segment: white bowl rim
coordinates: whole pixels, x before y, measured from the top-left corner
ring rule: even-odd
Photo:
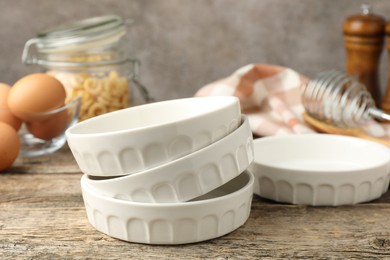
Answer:
[[[385,145],[368,140],[356,137],[332,134],[327,134],[318,133],[314,134],[310,134],[274,136],[270,136],[259,138],[254,140],[253,144],[255,156],[254,155],[253,165],[256,166],[257,165],[277,170],[286,174],[294,174],[296,177],[298,172],[301,175],[309,175],[311,176],[323,174],[330,177],[340,177],[341,172],[345,178],[345,174],[355,175],[361,173],[365,173],[370,170],[387,165],[390,171],[390,148],[385,146]],[[260,148],[256,148],[263,143],[270,142],[277,140],[290,140],[292,139],[300,139],[304,140],[323,139],[325,140],[330,139],[337,139],[343,141],[350,141],[368,145],[376,149],[383,150],[383,152],[387,154],[386,158],[379,162],[374,165],[368,165],[362,166],[358,168],[352,169],[339,169],[331,171],[327,170],[315,169],[317,170],[309,169],[292,169],[285,167],[281,167],[274,164],[270,164],[264,161],[259,161],[255,151]]]
[[[100,115],[86,120],[78,123],[71,127],[66,130],[66,135],[69,139],[69,137],[75,138],[79,137],[80,138],[103,137],[118,134],[131,133],[140,132],[176,124],[179,122],[185,124],[191,120],[203,117],[206,114],[210,114],[217,113],[222,110],[231,105],[237,104],[239,107],[239,99],[234,96],[208,96],[206,97],[193,97],[167,100],[130,107],[124,109],[118,110]],[[122,114],[129,113],[131,110],[133,114],[138,110],[144,109],[145,107],[149,108],[166,104],[171,103],[176,103],[190,101],[201,102],[205,102],[207,99],[211,100],[213,99],[218,100],[222,100],[227,103],[223,106],[216,107],[208,112],[189,116],[183,119],[167,121],[159,124],[149,124],[149,125],[132,128],[103,132],[75,133],[78,128],[85,127],[86,125],[93,124],[100,121],[104,122],[105,119],[117,114],[124,113]]]
[[[81,179],[81,184],[83,189],[87,189],[90,194],[93,194],[93,196],[105,201],[125,206],[134,206],[148,208],[165,208],[186,207],[190,207],[207,203],[211,203],[216,202],[220,200],[228,200],[232,197],[238,196],[243,193],[248,189],[254,184],[255,178],[251,171],[247,169],[237,176],[228,182],[229,183],[234,181],[242,175],[244,174],[249,177],[246,183],[232,192],[216,197],[197,201],[177,202],[160,203],[142,202],[137,202],[118,199],[106,196],[94,191],[88,184],[86,180],[86,175],[84,174]],[[217,188],[218,189],[224,185]]]

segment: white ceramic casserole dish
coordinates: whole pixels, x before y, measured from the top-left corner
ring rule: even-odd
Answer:
[[[390,149],[386,146],[359,138],[336,135],[322,134],[311,134],[305,135],[276,136],[260,138],[254,141],[255,160],[250,167],[256,179],[254,193],[262,197],[280,202],[318,206],[327,206],[350,205],[370,201],[378,198],[387,191],[389,184]]]
[[[97,193],[91,189],[86,181],[86,175],[82,176],[81,183],[82,193],[89,222],[99,231],[108,235],[125,241],[150,244],[181,244],[198,242],[219,237],[233,231],[245,223],[250,213],[253,190],[254,177],[248,170],[217,189],[190,202],[176,203],[143,203],[127,201],[111,198]]]
[[[73,126],[66,131],[67,142],[82,172],[89,175],[100,176],[118,176],[131,174],[145,170],[179,158],[204,147],[222,138],[237,128],[240,123],[241,115],[239,102],[237,97],[210,97],[178,99],[152,103],[112,112],[83,121]]]
[[[150,169],[130,175],[118,177],[106,178],[87,176],[86,181],[92,189],[101,194],[110,197],[138,202],[152,202],[161,203],[187,201],[217,188],[245,171],[253,160],[253,140],[252,135],[247,117],[242,116],[242,123],[236,130],[219,140],[197,151],[178,159]]]

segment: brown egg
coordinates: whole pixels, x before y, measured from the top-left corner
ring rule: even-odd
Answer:
[[[24,77],[17,81],[12,87],[8,96],[8,106],[12,113],[25,121],[43,120],[43,118],[35,113],[44,113],[60,107],[64,103],[66,96],[65,88],[59,80],[49,75],[41,73],[43,74],[31,74]]]
[[[66,108],[54,114],[43,120],[39,121],[34,121],[26,123],[27,128],[31,134],[40,139],[49,140],[60,135],[62,133],[63,133],[67,125],[68,119],[68,112]]]
[[[20,147],[20,143],[18,134],[14,128],[7,124],[3,122],[0,122],[0,171],[1,171],[7,168],[12,165],[12,164],[16,159],[19,153]]]
[[[10,125],[17,131],[21,128],[22,120],[17,117],[9,110],[7,101],[9,92],[11,87],[9,85],[2,83],[0,83],[0,122],[4,122]]]

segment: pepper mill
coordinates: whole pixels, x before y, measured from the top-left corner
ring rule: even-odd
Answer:
[[[388,81],[384,98],[383,99],[381,106],[384,111],[390,113],[390,22],[388,22],[386,26],[387,44],[387,49],[389,61],[388,64]]]
[[[350,16],[344,21],[343,28],[347,60],[346,65],[346,69],[347,73],[353,76],[366,87],[374,99],[377,106],[379,106],[381,97],[380,92],[379,77],[378,79],[380,58],[384,43],[384,38],[386,21],[383,17],[373,14],[370,6],[364,3],[361,7],[361,13]]]

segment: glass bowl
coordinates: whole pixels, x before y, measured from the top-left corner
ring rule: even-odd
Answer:
[[[59,108],[48,112],[37,114],[38,121],[30,122],[24,122],[19,130],[20,144],[20,150],[19,157],[30,157],[52,153],[60,149],[66,143],[65,131],[71,126],[78,122],[79,110],[80,112],[81,99],[78,97]]]

